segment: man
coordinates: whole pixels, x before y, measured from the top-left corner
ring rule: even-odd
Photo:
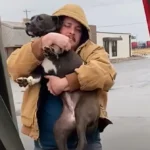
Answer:
[[[45,149],[53,150],[57,149],[55,141],[53,134],[53,126],[55,122],[59,117],[61,113],[62,107],[62,102],[58,96],[61,92],[66,91],[73,91],[78,89],[90,91],[90,90],[99,89],[100,107],[101,107],[100,120],[101,124],[100,124],[98,129],[91,135],[87,135],[88,143],[86,150],[101,150],[102,148],[99,133],[103,131],[106,126],[111,123],[107,118],[106,108],[107,102],[107,93],[114,83],[114,79],[116,75],[116,73],[109,60],[108,55],[103,48],[91,42],[90,37],[90,29],[83,10],[77,5],[69,4],[64,6],[57,11],[52,15],[59,16],[63,21],[63,23],[59,33],[50,33],[41,38],[38,39],[33,42],[30,42],[24,45],[19,49],[15,50],[9,57],[7,61],[8,65],[8,70],[13,80],[17,79],[18,77],[27,76],[39,65],[40,65],[43,59],[42,51],[44,46],[49,46],[53,44],[57,45],[61,48],[67,50],[74,50],[79,54],[86,64],[75,70],[74,73],[66,75],[66,77],[62,78],[52,76],[48,76],[45,78],[49,79],[48,83],[37,84],[30,87],[24,94],[21,112],[21,117],[23,125],[22,129],[22,133],[29,136],[35,140],[35,150],[47,150]],[[75,133],[72,133],[71,137],[68,140],[68,149],[75,149],[77,144],[77,137]]]

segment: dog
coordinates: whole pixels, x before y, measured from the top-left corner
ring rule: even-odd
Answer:
[[[56,122],[54,126],[54,134],[58,149],[61,150],[67,150],[67,140],[69,135],[74,131],[76,131],[78,136],[77,150],[84,150],[87,143],[86,134],[88,132],[92,132],[98,125],[99,116],[100,112],[100,106],[97,94],[97,90],[91,91],[85,91],[77,90],[73,92],[63,92],[60,96],[63,102],[63,110],[60,117]],[[45,57],[41,65],[34,70],[29,77],[21,77],[16,80],[20,87],[28,88],[30,86],[40,82],[44,75],[53,75],[57,76],[61,78],[68,74],[73,73],[75,69],[80,67],[83,63],[83,62],[79,55],[75,52],[71,50],[69,51],[63,51],[55,45],[50,47],[45,47],[43,53]],[[30,22],[26,23],[26,33],[30,36],[35,37],[39,37],[43,36],[48,33],[53,32],[58,32],[59,28],[60,28],[61,24],[58,17],[45,14],[39,14],[31,18]]]

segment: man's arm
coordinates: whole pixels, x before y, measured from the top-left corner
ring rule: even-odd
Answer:
[[[13,80],[15,80],[20,77],[24,77],[29,76],[32,71],[40,64],[41,64],[42,59],[43,59],[42,55],[41,44],[41,39],[37,39],[37,40],[28,43],[24,45],[20,48],[17,49],[13,52],[11,54],[8,58],[7,61],[7,65],[8,71]]]
[[[86,47],[81,51],[81,55],[82,59],[86,62],[86,64],[81,66],[80,68],[76,69],[74,73],[67,75],[66,77],[68,81],[70,89],[70,91],[73,91],[80,88],[82,90],[88,91],[96,89],[101,89],[105,91],[109,91],[109,89],[113,86],[115,77],[116,77],[116,72],[109,60],[108,55],[103,47],[100,47],[96,45],[93,43],[92,45],[87,48]]]

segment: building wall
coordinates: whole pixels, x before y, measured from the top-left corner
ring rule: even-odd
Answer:
[[[7,27],[3,25],[2,26],[2,38],[4,47],[9,47],[10,46],[12,42],[11,42],[13,38],[13,35],[12,28]]]
[[[97,30],[96,32],[97,28],[96,30],[96,25],[90,25],[91,35],[91,40],[95,43],[97,43]]]
[[[120,37],[121,35],[122,39],[122,40],[117,41],[117,56],[115,57],[112,56],[112,44],[110,41],[109,50],[109,55],[110,59],[117,58],[126,58],[131,56],[131,47],[130,34],[126,33],[128,34],[124,33],[113,33],[101,32],[97,32],[97,44],[103,46],[104,46],[103,42],[103,38],[106,37]]]
[[[2,25],[2,38],[4,46],[5,47],[14,47],[21,46],[26,43],[31,41],[31,37],[30,37],[26,34],[24,29],[20,29],[12,28]]]

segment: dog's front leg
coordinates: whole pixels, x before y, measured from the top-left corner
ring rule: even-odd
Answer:
[[[20,91],[26,91],[29,87],[30,86],[34,85],[35,84],[40,82],[41,78],[41,76],[39,75],[32,74],[28,77],[20,77],[16,79],[16,81],[21,88],[22,90]]]
[[[22,91],[26,91],[29,87],[30,86],[34,85],[35,84],[40,82],[41,80],[42,75],[43,71],[43,70],[42,66],[37,66],[39,67],[35,68],[35,70],[31,72],[31,74],[27,77],[20,77],[16,79],[16,84],[17,82],[20,87],[21,87]]]

